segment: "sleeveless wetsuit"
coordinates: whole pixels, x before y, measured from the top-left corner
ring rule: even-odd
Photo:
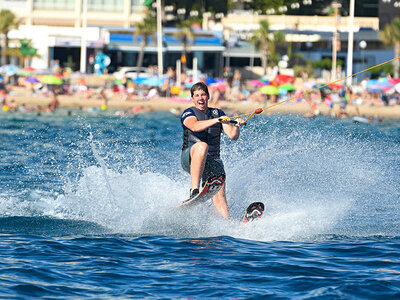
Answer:
[[[190,173],[190,148],[196,143],[200,141],[204,142],[208,144],[208,152],[205,169],[203,173],[203,181],[209,177],[215,175],[225,174],[223,164],[220,158],[220,138],[222,130],[222,124],[218,123],[201,132],[194,132],[187,128],[183,123],[187,117],[194,116],[200,121],[225,116],[225,114],[222,110],[215,108],[208,108],[208,112],[206,114],[193,106],[184,111],[181,116],[181,122],[183,129],[183,142],[181,160],[182,166],[184,170]]]

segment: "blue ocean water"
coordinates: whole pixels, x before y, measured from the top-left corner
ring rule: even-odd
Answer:
[[[112,111],[95,114],[75,111],[69,116],[65,109],[52,114],[16,113],[0,113],[0,298],[150,298],[172,299],[179,298],[205,298],[352,299],[400,299],[400,120],[391,120],[370,124],[355,124],[351,120],[326,117],[308,120],[302,116],[259,116],[242,129],[241,137],[236,143],[224,138],[222,142],[222,155],[227,173],[227,193],[232,220],[227,221],[217,216],[212,206],[207,203],[189,210],[178,209],[177,205],[189,195],[189,176],[180,169],[180,153],[182,134],[179,118],[167,112],[155,112],[129,117],[118,117]],[[239,220],[245,208],[253,201],[265,202],[266,212],[262,219],[243,225]]]

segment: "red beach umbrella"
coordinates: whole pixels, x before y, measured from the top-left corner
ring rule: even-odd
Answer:
[[[328,85],[331,89],[342,89],[343,87],[343,85],[341,84],[336,83],[333,83]]]
[[[278,86],[289,83],[292,84],[295,82],[295,77],[290,75],[279,74],[272,80],[271,84],[277,86]]]
[[[389,79],[389,81],[392,85],[396,85],[396,84],[400,83],[400,78],[393,78]]]
[[[24,68],[23,67],[23,71],[30,72],[34,72],[37,70],[34,68],[29,66]]]

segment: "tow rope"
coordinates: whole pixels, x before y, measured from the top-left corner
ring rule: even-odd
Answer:
[[[230,120],[230,123],[235,124],[238,122],[232,119],[247,117],[245,120],[243,125],[246,125],[247,121],[252,117],[257,114],[261,114],[263,111],[274,107],[284,103],[311,93],[315,91],[336,83],[340,82],[349,78],[370,70],[380,66],[391,62],[400,58],[400,56],[399,56],[374,66],[368,68],[348,76],[331,82],[310,90],[306,91],[287,99],[273,104],[263,108],[259,108],[255,109],[255,111],[251,113],[242,114],[230,117],[225,117],[221,119],[228,120]]]

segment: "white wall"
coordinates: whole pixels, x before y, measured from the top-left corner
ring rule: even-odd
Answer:
[[[20,29],[10,31],[9,36],[10,39],[27,39],[32,41],[32,47],[37,48],[37,54],[41,56],[40,58],[33,58],[31,66],[38,69],[45,69],[49,67],[49,48],[56,46],[67,46],[62,43],[71,42],[69,46],[80,47],[80,38],[83,32],[83,28],[61,27],[37,26],[23,25],[18,28]],[[87,38],[87,44],[88,46],[93,43],[97,43],[101,44],[103,43],[100,36],[100,29],[97,27],[89,27],[86,32]],[[10,46],[20,46],[11,44]]]

